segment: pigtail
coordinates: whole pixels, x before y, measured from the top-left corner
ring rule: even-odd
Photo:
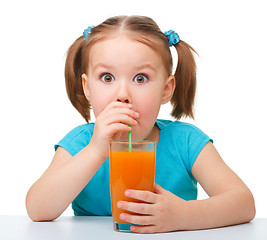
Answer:
[[[72,104],[83,117],[86,121],[87,122],[89,122],[90,118],[90,104],[86,97],[85,97],[82,84],[82,77],[81,77],[83,73],[82,64],[82,49],[84,42],[84,41],[83,37],[80,37],[71,45],[68,51],[65,66],[65,81],[67,93],[68,97]]]
[[[196,88],[196,65],[194,57],[193,52],[197,54],[197,52],[188,44],[180,39],[180,42],[174,45],[177,51],[178,55],[178,62],[177,67],[175,72],[176,86],[174,93],[171,100],[171,104],[173,105],[173,109],[171,114],[174,118],[179,119],[184,116],[186,117],[190,117],[194,120],[194,115],[193,111]]]

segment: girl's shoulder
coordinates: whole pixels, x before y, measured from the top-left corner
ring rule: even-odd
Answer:
[[[78,126],[73,129],[68,133],[66,134],[65,138],[67,138],[74,139],[74,138],[79,136],[82,135],[87,134],[92,135],[93,133],[94,127],[94,123],[85,123],[87,124],[83,124]]]
[[[200,134],[204,134],[204,132],[193,124],[179,121],[175,121],[167,120],[157,119],[156,123],[160,130],[161,131],[172,132],[177,134],[177,131],[182,134],[194,133],[193,132]]]
[[[189,147],[198,145],[200,143],[204,143],[208,141],[214,142],[213,141],[206,133],[205,133],[200,129],[194,125],[190,123],[187,123],[179,121],[164,120],[158,119],[156,123],[160,129],[160,138],[165,144],[168,143],[172,142],[176,145],[178,146]],[[197,146],[200,147],[202,146]]]
[[[55,150],[60,146],[64,148],[73,156],[76,154],[86,146],[88,145],[90,141],[93,134],[94,128],[94,123],[88,123],[86,124],[80,125],[76,127],[73,129],[68,133],[54,146]]]

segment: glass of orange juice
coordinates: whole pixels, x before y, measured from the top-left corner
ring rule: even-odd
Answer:
[[[125,196],[125,192],[127,189],[142,190],[154,191],[155,172],[156,156],[156,142],[142,140],[144,141],[135,141],[131,142],[125,141],[111,141],[110,146],[109,166],[110,180],[111,200],[112,214],[114,226],[114,231],[127,232],[131,232],[130,227],[132,225],[120,219],[120,214],[127,211],[118,208],[117,205],[118,201],[125,201],[138,202],[137,200],[131,199]]]

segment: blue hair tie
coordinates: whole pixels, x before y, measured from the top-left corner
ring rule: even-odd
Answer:
[[[180,41],[180,37],[179,36],[175,31],[171,30],[164,32],[165,36],[168,37],[169,41],[169,46],[173,46],[173,45],[178,43]]]
[[[94,26],[93,25],[84,30],[83,34],[84,38],[84,40],[88,40],[89,36],[91,32],[91,30]]]

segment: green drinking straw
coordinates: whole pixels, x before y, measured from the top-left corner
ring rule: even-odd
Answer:
[[[128,136],[129,148],[129,152],[133,151],[132,150],[132,130],[128,132]],[[129,127],[131,127],[130,124]]]

